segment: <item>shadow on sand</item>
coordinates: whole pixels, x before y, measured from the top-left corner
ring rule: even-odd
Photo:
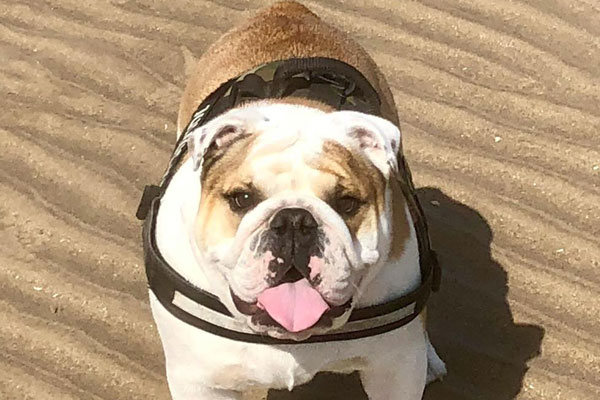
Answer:
[[[527,361],[539,354],[544,328],[534,325],[515,324],[507,301],[507,275],[502,266],[492,259],[490,247],[492,239],[492,232],[486,220],[475,210],[450,198],[436,188],[422,188],[417,191],[428,220],[432,242],[439,255],[443,271],[442,290],[433,296],[428,307],[428,328],[431,339],[440,355],[447,365],[449,373],[443,382],[437,382],[426,388],[424,400],[459,400],[471,399],[504,400],[514,399],[521,389],[523,377],[527,369]],[[311,382],[290,392],[278,391],[269,393],[268,400],[367,400],[356,373],[348,376],[328,374],[320,374]]]

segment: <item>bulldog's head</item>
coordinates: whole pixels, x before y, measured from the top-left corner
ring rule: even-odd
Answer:
[[[234,315],[245,317],[253,330],[277,337],[300,339],[338,327],[346,322],[352,307],[362,290],[388,257],[391,238],[390,226],[391,198],[390,181],[397,168],[396,155],[400,141],[400,132],[393,124],[379,117],[349,111],[329,112],[297,105],[256,102],[221,115],[188,135],[188,145],[201,181],[201,197],[194,229],[194,240],[204,260],[219,270],[227,282]]]

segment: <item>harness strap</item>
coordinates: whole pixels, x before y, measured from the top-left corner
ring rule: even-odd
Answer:
[[[231,339],[253,343],[270,344],[291,344],[351,340],[385,333],[405,325],[417,317],[423,309],[431,292],[432,273],[425,277],[423,282],[418,288],[406,295],[385,303],[353,310],[347,323],[342,327],[322,335],[314,335],[300,342],[287,339],[279,339],[258,334],[252,331],[242,322],[235,320],[232,315],[216,296],[192,284],[173,269],[162,256],[156,244],[155,228],[160,198],[155,198],[152,202],[143,228],[144,250],[148,284],[161,304],[172,314],[186,323],[211,333]]]

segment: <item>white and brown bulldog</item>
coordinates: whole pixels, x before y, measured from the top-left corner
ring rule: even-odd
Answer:
[[[151,306],[165,352],[168,383],[174,399],[240,399],[247,391],[293,388],[311,380],[320,371],[359,372],[366,392],[371,400],[420,399],[426,382],[445,374],[444,365],[427,339],[424,314],[396,329],[351,340],[311,342],[309,338],[343,330],[353,310],[385,303],[413,291],[422,283],[419,248],[413,221],[398,180],[398,155],[401,139],[395,107],[389,88],[373,61],[359,45],[297,3],[283,2],[265,10],[245,25],[228,32],[205,52],[187,86],[179,112],[178,130],[188,151],[177,166],[160,199],[154,232],[156,244],[168,264],[185,280],[220,300],[234,323],[261,337],[273,338],[281,343],[259,343],[229,338],[201,329],[176,316],[150,291]],[[198,127],[189,122],[205,99],[228,81],[273,61],[318,57],[335,59],[355,67],[370,83],[380,98],[380,116],[357,111],[339,110],[321,100],[290,96],[249,101],[233,106]]]

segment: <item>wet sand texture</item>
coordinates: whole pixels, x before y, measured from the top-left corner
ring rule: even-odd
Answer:
[[[600,399],[600,134],[600,4],[595,0],[460,1],[305,1],[313,11],[355,37],[373,55],[390,82],[401,116],[405,148],[444,268],[442,291],[432,299],[429,315],[431,336],[449,369],[447,379],[428,388],[427,400]],[[159,180],[173,145],[178,104],[194,54],[198,55],[223,32],[270,1],[116,1],[34,0],[23,2],[1,0],[0,5],[0,379],[0,399],[168,399],[161,346],[148,307],[142,263],[139,222],[133,217],[143,185]],[[272,393],[270,399],[365,399],[355,377],[321,376],[311,385],[289,394]]]

